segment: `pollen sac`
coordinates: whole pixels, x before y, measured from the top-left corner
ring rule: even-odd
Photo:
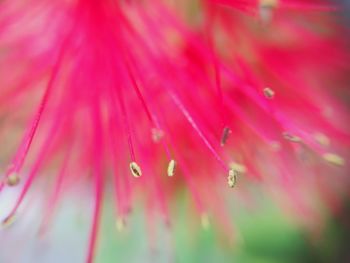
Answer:
[[[168,166],[167,170],[167,174],[170,178],[171,177],[174,175],[176,166],[176,161],[172,159],[169,163]]]
[[[231,130],[227,127],[226,126],[223,130],[220,142],[220,145],[223,146],[225,145],[229,136],[231,132]]]
[[[152,140],[157,143],[158,142],[164,137],[164,131],[160,129],[157,128],[153,128],[152,131]]]
[[[272,99],[274,97],[275,93],[273,90],[267,87],[265,88],[264,88],[263,92],[265,97],[268,99]]]
[[[235,170],[231,168],[229,171],[227,179],[227,182],[230,188],[232,188],[236,185],[237,177],[238,172]]]
[[[20,179],[17,173],[15,172],[13,172],[9,174],[6,179],[6,182],[8,186],[15,186],[19,184],[20,180]]]
[[[208,215],[205,213],[204,212],[201,216],[200,221],[201,219],[201,225],[204,230],[208,230],[210,226],[210,223]]]
[[[314,139],[321,145],[324,146],[328,146],[330,145],[330,141],[328,137],[325,135],[321,133],[317,133],[314,135]]]
[[[126,223],[124,219],[122,217],[118,217],[116,221],[115,226],[118,232],[122,232],[126,227]]]
[[[283,135],[284,139],[288,140],[288,141],[296,143],[300,143],[302,141],[300,137],[293,135],[287,132],[283,132]]]
[[[133,176],[136,177],[136,178],[141,176],[142,174],[141,168],[139,166],[136,162],[131,162],[130,165],[130,169]]]
[[[323,159],[332,164],[338,166],[343,166],[345,164],[345,160],[340,156],[336,154],[332,153],[326,153],[323,155]]]
[[[8,227],[12,225],[14,223],[15,219],[15,215],[12,214],[12,215],[7,216],[2,222],[2,227]]]

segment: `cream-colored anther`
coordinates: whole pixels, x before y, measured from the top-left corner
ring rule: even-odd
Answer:
[[[330,139],[325,135],[321,133],[316,133],[315,135],[314,133],[314,138],[320,145],[325,146],[329,146],[330,144]]]
[[[125,229],[126,225],[125,221],[122,217],[118,217],[116,220],[115,226],[117,231],[120,232],[121,232]]]
[[[232,169],[230,169],[228,174],[227,181],[228,184],[230,188],[232,188],[236,185],[237,177],[238,172],[236,170]]]
[[[302,141],[300,137],[293,135],[291,135],[291,134],[287,132],[283,132],[283,137],[287,140],[291,142],[298,143],[300,143]]]
[[[176,167],[176,161],[172,159],[171,161],[170,159],[170,161],[167,168],[167,175],[170,177],[174,176]]]
[[[9,174],[6,179],[6,184],[9,186],[15,186],[19,184],[20,180],[20,179],[17,173],[15,172],[13,172]]]
[[[332,153],[326,153],[322,155],[323,159],[332,164],[338,166],[343,166],[345,163],[345,159],[340,156],[336,154]]]
[[[131,162],[130,165],[130,170],[133,176],[136,177],[140,177],[142,174],[141,168],[139,166],[136,162]]]
[[[14,222],[16,218],[15,215],[12,214],[12,215],[7,216],[2,222],[2,224],[1,222],[2,227],[7,227],[11,226]]]
[[[164,131],[160,129],[157,128],[153,128],[152,131],[152,140],[157,143],[158,142],[164,137]]]
[[[206,213],[202,213],[204,214],[201,214],[201,219],[200,217],[201,223],[201,225],[204,230],[208,230],[210,226],[210,223],[208,215]]]
[[[274,97],[275,93],[273,90],[267,87],[265,88],[264,88],[263,92],[265,97],[269,99],[272,99]]]
[[[265,7],[276,8],[278,5],[278,0],[260,0],[259,3],[260,7]]]

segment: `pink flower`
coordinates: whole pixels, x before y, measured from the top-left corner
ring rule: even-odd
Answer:
[[[166,0],[139,1],[59,0],[4,1],[0,4],[0,60],[2,128],[7,133],[11,133],[13,123],[27,122],[26,129],[1,183],[1,189],[21,183],[23,187],[14,208],[3,222],[8,223],[13,217],[33,183],[38,179],[55,180],[44,216],[42,231],[48,226],[58,201],[71,186],[91,181],[94,187],[95,205],[87,261],[93,261],[103,195],[107,184],[113,183],[115,190],[117,226],[122,228],[131,208],[134,195],[142,195],[151,209],[158,211],[167,223],[171,223],[167,205],[178,188],[184,185],[192,194],[196,209],[205,225],[207,212],[216,215],[223,228],[231,227],[222,199],[226,186],[235,187],[236,197],[247,201],[250,184],[268,189],[307,223],[321,216],[317,206],[320,201],[336,213],[341,209],[341,198],[348,195],[349,180],[345,173],[349,144],[348,113],[340,98],[347,92],[341,87],[345,81],[338,72],[346,70],[344,45],[340,30],[327,14],[334,11],[334,7],[321,1],[273,0],[202,0],[200,8],[194,9],[192,1],[180,1],[171,6]]]

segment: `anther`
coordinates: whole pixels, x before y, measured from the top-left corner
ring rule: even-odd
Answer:
[[[225,145],[229,136],[231,132],[231,130],[227,127],[226,126],[223,130],[220,142],[220,145],[223,146]]]
[[[278,4],[278,0],[261,0],[259,1],[260,7],[271,8],[276,8]]]
[[[345,160],[340,156],[336,154],[332,153],[326,153],[322,155],[323,159],[332,164],[338,166],[343,166],[345,164]]]
[[[287,132],[283,132],[283,137],[287,140],[291,142],[300,143],[302,141],[300,137],[293,135],[291,135],[291,134]]]
[[[154,142],[158,142],[162,139],[164,135],[164,131],[160,129],[156,128],[153,128],[152,131],[152,139]]]
[[[265,88],[264,88],[263,92],[265,97],[268,99],[272,99],[274,97],[275,93],[273,90],[267,87]]]
[[[142,174],[141,168],[139,166],[136,162],[131,162],[130,164],[130,168],[131,172],[134,177],[140,177]]]
[[[314,135],[314,139],[321,145],[324,146],[328,146],[330,143],[330,139],[325,135],[321,133],[317,133]]]
[[[208,215],[206,213],[202,213],[204,214],[201,214],[201,219],[200,217],[201,223],[201,225],[204,230],[208,230],[210,226],[210,223]]]
[[[15,172],[13,172],[9,174],[6,179],[6,182],[8,186],[15,186],[19,184],[20,180],[20,179],[17,173]]]
[[[122,232],[125,228],[126,227],[126,223],[124,219],[122,217],[118,217],[116,220],[115,226],[118,232]]]
[[[227,179],[227,182],[230,188],[232,188],[236,185],[237,177],[238,172],[235,170],[231,168],[229,171]]]
[[[12,214],[8,216],[4,219],[3,220],[1,224],[2,224],[2,227],[8,227],[12,225],[14,223],[15,219],[15,215],[13,214]]]
[[[167,174],[170,178],[171,177],[174,175],[176,166],[176,161],[172,159],[172,161],[171,159],[168,165],[167,172]]]

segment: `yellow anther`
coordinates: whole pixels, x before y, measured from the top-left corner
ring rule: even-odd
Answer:
[[[325,135],[321,133],[316,133],[314,136],[314,138],[320,145],[325,146],[329,146],[330,142],[329,138]]]
[[[275,93],[273,90],[267,87],[265,88],[264,88],[263,92],[265,97],[269,99],[272,99],[274,97]]]
[[[174,175],[176,166],[176,161],[172,159],[172,161],[171,159],[168,165],[167,171],[167,175],[171,177]]]
[[[278,6],[278,0],[261,0],[259,1],[260,7],[264,7],[275,8]]]
[[[118,232],[122,232],[125,229],[126,225],[125,221],[122,217],[118,217],[116,220],[115,226]]]
[[[140,177],[142,174],[141,168],[139,166],[136,162],[131,162],[130,164],[130,168],[131,172],[134,177]]]
[[[9,174],[6,179],[6,182],[8,186],[15,186],[19,184],[20,180],[20,179],[17,173],[15,172],[13,172]]]
[[[340,156],[336,154],[332,153],[326,153],[322,155],[323,159],[332,164],[338,166],[343,166],[345,164],[345,160]]]
[[[201,223],[201,225],[204,230],[208,230],[210,226],[210,223],[208,215],[206,213],[202,213],[204,214],[201,214],[201,219],[200,217]]]
[[[7,227],[11,226],[14,222],[16,218],[15,215],[12,214],[12,215],[7,216],[2,222],[2,227]]]
[[[156,128],[153,128],[152,131],[152,139],[154,142],[158,142],[162,139],[164,135],[164,131],[160,129]]]
[[[238,172],[236,170],[232,169],[230,169],[228,174],[227,181],[228,184],[230,188],[232,188],[236,185],[237,177]]]
[[[225,145],[229,136],[231,132],[231,130],[227,127],[226,126],[223,130],[220,142],[220,145],[223,146]]]
[[[302,141],[300,137],[293,135],[291,135],[291,134],[287,132],[283,132],[283,137],[287,140],[291,142],[300,143]]]

